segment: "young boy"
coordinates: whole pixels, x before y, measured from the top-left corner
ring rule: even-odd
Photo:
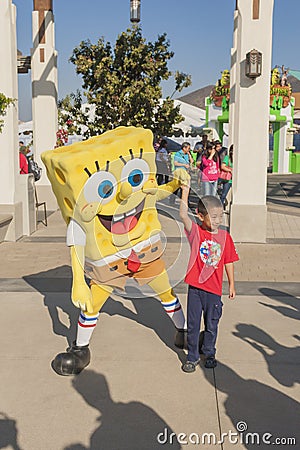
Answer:
[[[224,265],[229,284],[229,299],[235,299],[234,272],[233,263],[239,259],[230,234],[226,231],[219,228],[223,219],[223,209],[220,200],[213,196],[204,196],[199,201],[197,215],[202,223],[201,227],[191,220],[188,215],[188,204],[189,186],[182,186],[182,197],[180,205],[180,214],[191,248],[191,253],[185,281],[189,286],[188,291],[187,319],[188,331],[187,337],[188,349],[187,360],[181,369],[188,373],[194,372],[200,360],[199,350],[206,357],[205,368],[214,368],[217,364],[215,357],[215,345],[217,337],[218,324],[222,314],[222,285]],[[199,349],[199,342],[200,324],[203,312],[205,329],[201,349]]]

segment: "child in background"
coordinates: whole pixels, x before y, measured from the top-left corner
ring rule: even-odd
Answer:
[[[202,172],[201,176],[203,192],[203,195],[216,195],[217,189],[218,180],[220,171],[220,157],[213,144],[207,144],[207,148],[205,153],[203,154],[201,164],[201,168]]]
[[[215,357],[216,350],[215,345],[217,337],[218,324],[221,317],[223,304],[221,300],[224,265],[229,284],[229,299],[235,299],[234,271],[233,263],[239,259],[232,239],[228,232],[219,228],[223,219],[223,209],[220,200],[213,196],[204,196],[199,201],[197,215],[201,222],[201,227],[192,221],[188,215],[188,204],[189,186],[182,186],[182,197],[180,205],[180,214],[191,248],[190,258],[185,281],[188,285],[187,323],[188,327],[187,337],[188,349],[187,361],[182,365],[182,370],[188,373],[194,372],[200,360],[200,350],[206,359],[205,368],[214,368],[217,364]],[[199,346],[200,325],[202,313],[204,317],[204,336],[201,350]]]

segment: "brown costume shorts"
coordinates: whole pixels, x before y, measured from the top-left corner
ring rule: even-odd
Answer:
[[[85,262],[85,271],[87,276],[91,279],[93,283],[106,285],[124,290],[127,279],[132,278],[136,279],[140,286],[148,283],[162,273],[165,269],[165,264],[161,257],[163,250],[161,241],[158,241],[136,253],[138,259],[141,264],[137,271],[135,272],[128,270],[128,258],[124,259],[119,259],[111,263],[100,266],[98,266],[90,262]]]

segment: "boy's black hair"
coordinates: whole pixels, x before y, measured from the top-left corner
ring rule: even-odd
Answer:
[[[199,199],[198,206],[198,213],[203,214],[201,215],[206,216],[211,208],[221,208],[222,210],[222,204],[219,198],[216,197],[211,195],[207,195]]]

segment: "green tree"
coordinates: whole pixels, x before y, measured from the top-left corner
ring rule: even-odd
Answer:
[[[77,126],[81,123],[87,123],[88,129],[85,134],[86,136],[98,134],[121,125],[126,126],[132,125],[145,127],[151,129],[155,134],[165,135],[170,133],[173,125],[183,120],[178,107],[174,107],[174,101],[169,97],[162,101],[162,90],[160,85],[162,80],[167,80],[173,75],[168,68],[168,62],[175,54],[169,50],[170,44],[165,34],[160,35],[155,42],[146,42],[139,27],[135,26],[121,34],[117,39],[114,47],[102,38],[98,40],[97,44],[92,44],[89,40],[81,42],[79,46],[74,49],[70,60],[76,67],[76,73],[82,76],[84,93],[88,103],[93,106],[93,115],[87,115],[81,108],[82,100],[79,93],[73,94],[61,102],[64,120],[68,117]],[[180,91],[191,84],[191,77],[177,71],[174,76],[175,82],[175,92]]]
[[[8,107],[12,104],[15,104],[15,99],[10,98],[5,96],[4,94],[0,92],[0,132],[1,134],[4,125],[4,121],[1,117],[5,116],[7,112]]]

